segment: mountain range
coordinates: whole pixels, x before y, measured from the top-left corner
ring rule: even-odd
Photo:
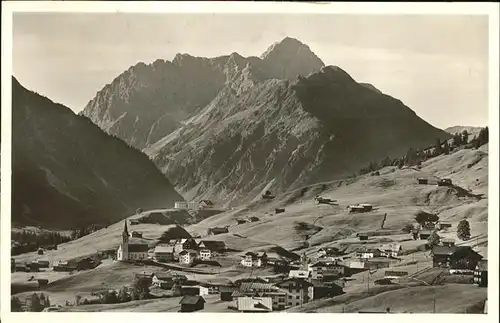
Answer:
[[[170,207],[175,201],[184,200],[174,189],[169,181],[144,154],[120,140],[107,134],[85,117],[76,115],[69,109],[23,87],[14,77],[12,83],[12,130],[13,134],[12,153],[12,225],[34,225],[49,228],[68,228],[93,224],[106,224],[116,222],[133,213],[138,208],[148,208]]]
[[[447,137],[447,133],[428,124],[400,101],[383,93],[371,84],[356,82],[347,72],[336,66],[328,66],[306,45],[295,39],[288,37],[274,44],[259,57],[243,57],[237,53],[213,58],[194,57],[187,54],[178,54],[172,62],[159,60],[149,65],[139,63],[117,77],[91,100],[82,113],[103,129],[145,152],[167,176],[186,199],[211,198],[226,204],[254,198],[264,189],[282,192],[302,185],[349,176],[371,161],[378,161],[386,156],[399,157],[410,148],[421,148]]]

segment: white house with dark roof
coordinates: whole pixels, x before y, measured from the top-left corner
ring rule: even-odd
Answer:
[[[391,244],[386,244],[382,245],[379,249],[381,252],[381,256],[384,257],[391,257],[395,258],[399,256],[401,254],[402,248],[401,244],[395,243]]]
[[[192,250],[186,249],[179,253],[179,263],[184,264],[192,264],[194,261],[198,256],[198,254],[196,250]]]

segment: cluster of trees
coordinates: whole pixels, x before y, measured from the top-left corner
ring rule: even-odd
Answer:
[[[67,242],[72,240],[70,236],[56,232],[37,232],[26,230],[21,231],[13,231],[11,234],[11,240],[13,240],[11,247],[11,255],[18,255],[23,253],[35,251],[39,248],[48,246],[55,247],[59,244]]]
[[[422,162],[434,157],[444,154],[448,154],[455,148],[464,146],[466,148],[477,148],[489,142],[489,134],[488,127],[486,127],[481,129],[478,135],[468,142],[469,134],[465,129],[461,134],[457,133],[452,136],[452,143],[450,144],[448,140],[442,141],[438,138],[433,146],[423,149],[419,149],[409,148],[407,152],[404,156],[397,158],[386,157],[380,161],[372,161],[367,166],[360,169],[359,172],[360,175],[371,173],[373,174],[382,168],[389,166],[397,166],[401,168],[404,166],[420,166]]]
[[[108,226],[108,224],[104,225],[100,224],[93,224],[89,226],[85,226],[77,229],[73,229],[71,233],[71,240],[75,240],[99,230]]]
[[[25,310],[29,312],[42,312],[45,308],[50,307],[50,301],[48,296],[46,296],[42,293],[40,294],[34,293],[26,298],[26,306]],[[18,297],[12,295],[11,300],[11,312],[23,312],[23,304]]]
[[[416,222],[423,228],[432,230],[435,226],[436,222],[440,221],[439,220],[439,216],[436,216],[438,215],[432,213],[428,213],[424,211],[418,211],[414,217]]]
[[[457,236],[460,240],[465,241],[470,240],[471,234],[470,226],[469,222],[465,219],[464,219],[460,221],[457,226]]]

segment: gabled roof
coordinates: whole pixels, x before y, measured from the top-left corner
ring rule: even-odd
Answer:
[[[185,255],[189,253],[191,255],[197,255],[197,252],[194,250],[186,249],[182,251],[178,254],[181,255]]]
[[[199,296],[195,296],[187,295],[189,296],[184,296],[179,303],[179,304],[194,305],[199,303],[200,302],[204,303],[206,302],[203,297]]]
[[[160,246],[156,246],[154,250],[155,253],[173,253],[174,251],[174,247],[172,246],[158,245]]]
[[[242,311],[263,312],[268,312],[272,311],[272,298],[268,297],[238,297],[238,311]]]
[[[128,252],[148,252],[149,248],[150,247],[146,244],[129,244],[128,247]]]
[[[435,246],[432,250],[432,254],[435,255],[443,255],[450,256],[454,254],[461,253],[467,253],[472,255],[473,254],[477,255],[477,256],[483,258],[469,246]]]
[[[159,272],[154,274],[159,280],[170,280],[174,277],[171,272]]]
[[[211,250],[220,249],[224,249],[225,247],[225,243],[222,241],[207,240],[203,240],[199,243],[198,247],[199,246],[203,244],[204,247]]]
[[[219,288],[219,292],[231,292],[231,293],[237,290],[237,287],[235,286],[220,286]]]
[[[244,293],[245,292],[256,292],[270,290],[277,290],[277,287],[270,283],[250,282],[242,282],[240,286],[239,291]]]
[[[284,283],[291,281],[299,282],[302,284],[300,285],[312,286],[312,284],[303,278],[289,277],[284,279],[280,282],[274,284],[277,286],[279,286]]]

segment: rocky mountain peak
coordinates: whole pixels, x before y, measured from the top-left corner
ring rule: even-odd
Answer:
[[[263,60],[265,67],[271,78],[286,79],[294,79],[299,75],[305,76],[317,71],[325,65],[321,59],[313,53],[309,47],[296,39],[288,37],[283,39],[283,40],[272,45],[261,55],[261,59]]]

